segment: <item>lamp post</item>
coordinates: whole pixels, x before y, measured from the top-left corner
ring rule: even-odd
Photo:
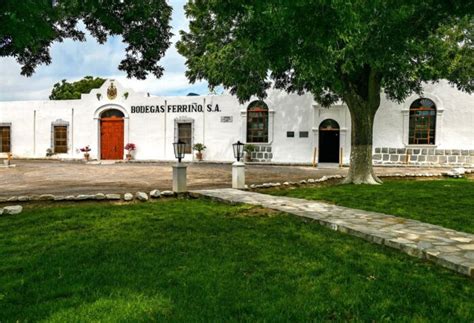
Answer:
[[[173,145],[175,157],[176,158],[178,159],[178,163],[181,163],[181,160],[184,158],[185,154],[185,149],[186,145],[183,141],[179,140],[178,142],[173,143]]]
[[[232,163],[232,188],[237,189],[241,189],[245,188],[245,164],[241,160],[243,157],[244,149],[243,151],[244,144],[238,141],[232,145],[233,147],[234,158],[236,158],[236,162]]]
[[[178,142],[173,143],[174,152],[175,156],[178,160],[178,163],[172,166],[173,170],[173,192],[178,193],[186,192],[187,190],[186,176],[187,170],[187,166],[181,163],[181,162],[185,155],[185,151],[186,145],[183,141],[179,140]]]
[[[244,150],[243,151],[244,144],[239,141],[238,141],[232,145],[233,147],[234,158],[236,158],[237,162],[240,162],[240,159],[243,158]]]

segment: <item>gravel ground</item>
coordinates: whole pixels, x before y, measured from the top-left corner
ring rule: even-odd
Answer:
[[[118,193],[142,191],[148,192],[153,189],[168,190],[172,187],[171,176],[172,172],[171,163],[128,163],[106,164],[86,164],[78,162],[66,162],[46,160],[14,160],[15,168],[0,168],[0,182],[2,186],[0,196],[29,195],[36,194],[52,194],[65,195],[87,193]],[[317,179],[325,175],[347,174],[347,168],[339,168],[335,165],[328,165],[317,168],[297,166],[247,165],[246,176],[246,184],[258,184],[266,182],[273,182],[296,181],[311,178]],[[193,163],[188,165],[188,189],[194,189],[227,187],[231,185],[231,164]],[[440,173],[446,169],[438,168],[385,167],[376,167],[376,173],[380,175],[389,175],[397,173]]]

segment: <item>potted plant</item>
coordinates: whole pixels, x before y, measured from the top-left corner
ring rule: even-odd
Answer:
[[[193,150],[197,151],[196,156],[196,158],[199,160],[197,161],[201,161],[203,160],[203,156],[202,152],[207,148],[204,144],[200,143],[197,143],[193,146]]]
[[[90,156],[89,153],[91,150],[90,146],[88,145],[82,148],[80,148],[80,151],[84,153],[84,157],[85,161],[89,161]]]
[[[47,148],[49,149],[46,149],[46,157],[50,157],[53,156],[53,150],[51,148]]]
[[[252,160],[252,151],[253,153],[256,149],[256,146],[251,144],[245,144],[244,146],[244,150],[246,158],[246,161],[251,162]]]
[[[126,157],[128,161],[132,160],[133,156],[132,155],[132,151],[133,153],[136,149],[136,145],[132,143],[127,143],[125,147],[123,148],[128,151],[127,152]]]

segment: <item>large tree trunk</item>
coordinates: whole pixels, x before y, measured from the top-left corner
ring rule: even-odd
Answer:
[[[348,175],[343,183],[364,184],[381,184],[382,182],[375,174],[373,170],[372,163],[373,125],[376,112],[380,104],[380,79],[373,70],[370,70],[363,82],[354,86],[350,86],[351,90],[346,94],[345,99],[351,114],[351,150],[350,167]],[[359,91],[353,90],[357,88]]]
[[[375,113],[367,104],[366,106],[360,105],[352,106],[348,102],[349,109],[351,113],[351,123],[352,127],[351,132],[351,149],[350,166],[348,176],[345,178],[344,183],[362,184],[378,184],[382,183],[381,181],[374,173],[372,165],[372,152],[373,130],[373,124]]]

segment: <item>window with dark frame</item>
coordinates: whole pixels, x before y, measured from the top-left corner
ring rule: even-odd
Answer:
[[[178,123],[178,140],[183,142],[186,144],[185,147],[185,153],[188,154],[192,153],[192,124],[190,123]]]
[[[299,137],[302,138],[308,138],[309,136],[309,132],[307,131],[300,131],[299,133]]]
[[[409,119],[409,144],[420,145],[426,144],[433,145],[435,144],[436,109],[436,107],[433,101],[425,98],[415,100],[410,106]]]
[[[295,136],[295,132],[293,131],[287,131],[287,137],[290,138],[294,138]]]
[[[255,101],[248,106],[247,113],[247,143],[268,143],[268,124],[269,123],[268,116],[268,107],[264,102],[260,101]]]
[[[322,131],[329,131],[338,130],[340,129],[339,125],[335,120],[331,119],[327,119],[320,123],[319,130]]]
[[[0,152],[5,153],[11,152],[11,130],[10,126],[0,126],[0,144],[1,142],[0,150],[1,148]]]
[[[54,126],[54,153],[67,153],[68,150],[67,145],[67,126]]]

